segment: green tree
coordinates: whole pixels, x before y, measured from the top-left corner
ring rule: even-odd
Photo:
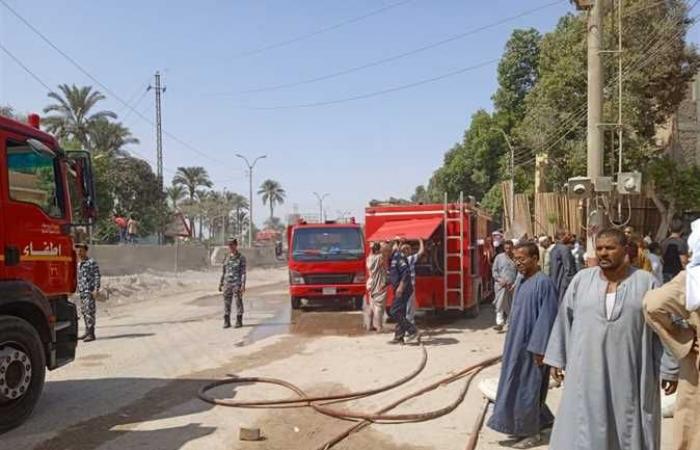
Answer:
[[[98,120],[114,119],[118,116],[114,112],[106,110],[93,112],[97,104],[106,98],[103,94],[89,86],[81,86],[62,84],[58,86],[59,92],[51,92],[47,95],[56,102],[44,108],[44,113],[56,113],[47,117],[43,120],[47,130],[55,135],[60,139],[75,138],[83,148],[89,148],[89,136],[91,126]]]
[[[505,51],[498,65],[498,80],[499,86],[492,98],[497,112],[503,116],[505,128],[509,129],[522,120],[525,112],[524,100],[527,95],[535,86],[539,78],[539,67],[541,35],[537,30],[531,28],[527,29],[518,29],[513,32],[506,45]]]
[[[190,228],[194,234],[195,216],[201,216],[201,209],[197,201],[197,192],[198,188],[203,187],[211,188],[213,185],[205,168],[200,166],[193,166],[191,167],[178,167],[175,175],[172,181],[172,185],[181,185],[186,189],[189,197],[184,211],[189,216]],[[200,228],[200,240],[202,233]]]
[[[173,209],[177,211],[179,203],[186,197],[186,190],[184,186],[180,185],[174,185],[166,188],[166,197],[170,203],[170,205]]]
[[[276,180],[266,179],[261,185],[257,193],[262,197],[263,204],[268,204],[270,209],[270,219],[274,218],[274,206],[277,204],[283,204],[286,197],[286,192]]]
[[[111,122],[105,118],[100,118],[92,122],[88,130],[88,147],[94,152],[98,154],[104,154],[112,156],[126,156],[124,146],[138,144],[139,140],[132,135],[130,130],[120,123],[115,122]]]

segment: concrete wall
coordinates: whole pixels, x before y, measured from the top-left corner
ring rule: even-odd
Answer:
[[[241,248],[240,250],[243,255],[245,255],[248,268],[263,267],[269,267],[282,265],[286,263],[286,260],[283,256],[282,260],[278,260],[275,256],[274,247],[267,246],[269,247],[255,247],[251,249],[247,249]],[[228,252],[228,248],[223,246],[218,246],[213,249],[211,254],[210,263],[212,266],[221,265],[225,256]]]
[[[90,248],[91,256],[95,258],[100,266],[103,275],[124,275],[140,273],[148,269],[159,271],[174,272],[176,265],[176,252],[178,257],[177,262],[178,270],[203,270],[209,268],[209,257],[207,249],[203,246],[181,245],[177,251],[175,246],[138,245],[134,246],[122,245],[95,245]]]

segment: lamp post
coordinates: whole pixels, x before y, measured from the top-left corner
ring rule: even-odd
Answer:
[[[324,199],[330,195],[331,194],[325,193],[322,195],[318,194],[317,192],[313,192],[314,196],[315,195],[319,202],[320,214],[320,221],[322,222],[326,221],[324,219],[324,214],[323,203]]]
[[[252,165],[246,157],[240,154],[236,154],[235,156],[242,159],[248,167],[249,183],[249,236],[248,243],[249,247],[252,247],[253,237],[253,170],[256,164],[259,160],[267,157],[267,155],[261,155],[254,159]]]

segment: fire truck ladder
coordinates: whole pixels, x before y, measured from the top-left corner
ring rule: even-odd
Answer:
[[[444,222],[443,226],[444,264],[444,310],[464,310],[464,202],[463,193],[460,191],[459,201],[458,205],[448,203],[448,196],[445,192],[444,199]],[[459,302],[450,304],[450,294],[458,296]],[[457,241],[458,251],[454,250],[455,246],[450,244],[451,241]],[[458,223],[459,234],[456,234],[453,224]],[[459,271],[454,269],[455,263],[449,264],[454,261],[458,261],[458,265]],[[457,278],[455,275],[459,276],[457,285]]]

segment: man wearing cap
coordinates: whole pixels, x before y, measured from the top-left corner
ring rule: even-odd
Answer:
[[[88,245],[84,243],[80,243],[75,246],[79,259],[77,271],[78,273],[78,293],[80,297],[81,305],[81,311],[85,324],[85,334],[80,337],[85,342],[90,342],[96,340],[95,333],[96,311],[95,297],[100,288],[101,277],[99,267],[95,260],[88,256]]]
[[[246,274],[246,259],[238,250],[238,241],[234,238],[229,238],[228,242],[229,252],[224,261],[219,287],[219,291],[223,292],[224,302],[224,328],[230,328],[230,320],[232,300],[235,294],[236,302],[236,320],[235,327],[238,328],[242,327],[242,317],[244,312],[243,301],[242,297],[245,290]]]

